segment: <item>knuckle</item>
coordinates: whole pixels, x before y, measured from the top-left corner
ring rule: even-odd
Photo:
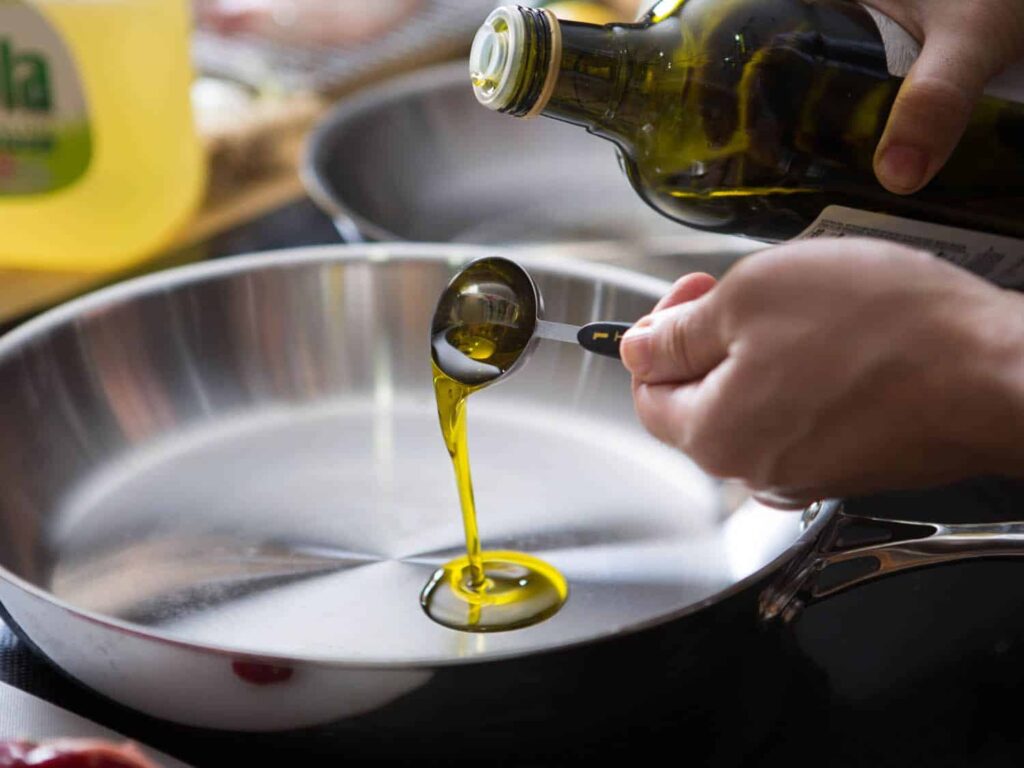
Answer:
[[[979,48],[987,52],[996,62],[1005,63],[1019,56],[1024,47],[1024,3],[1001,0],[982,0],[978,2],[958,4],[954,7],[958,13],[958,30],[979,41]]]
[[[808,454],[798,445],[776,445],[774,449],[760,452],[758,460],[747,479],[752,486],[762,490],[798,487],[808,482],[807,472],[808,468],[805,459]]]
[[[934,133],[934,121],[939,120],[944,123],[958,121],[971,110],[975,97],[960,84],[934,76],[925,76],[914,79],[910,87],[902,89],[893,108],[907,120],[920,120],[927,117],[929,121],[915,125],[916,129],[925,135]]]
[[[661,434],[664,421],[664,417],[657,408],[653,407],[642,391],[637,391],[634,396],[634,410],[641,424],[645,430],[659,439],[663,439]]]
[[[727,286],[733,292],[745,290],[752,282],[756,282],[766,267],[786,246],[776,246],[744,257],[727,272],[727,282],[723,280],[723,286]]]
[[[735,469],[734,465],[719,451],[715,451],[710,453],[706,452],[699,456],[693,456],[695,462],[708,474],[716,478],[722,479],[729,478],[736,478],[743,479],[743,474]]]
[[[681,451],[695,460],[695,456],[701,449],[701,444],[691,424],[684,424],[678,431],[676,436],[675,445]]]
[[[667,359],[671,361],[675,369],[681,371],[692,371],[692,361],[683,317],[679,317],[672,322],[662,336],[663,344],[663,353]]]
[[[665,444],[676,446],[678,442],[678,430],[672,422],[671,414],[647,397],[645,390],[642,386],[634,392],[634,409],[641,424],[646,431],[654,437]]]
[[[715,427],[706,416],[702,414],[692,420],[684,434],[685,446],[684,451],[707,473],[716,477],[742,477],[742,467],[737,460],[736,444],[728,438],[729,431]]]
[[[780,472],[778,460],[764,457],[751,470],[745,480],[753,488],[760,490],[767,490],[779,487],[784,487],[786,483],[783,478],[784,473]]]

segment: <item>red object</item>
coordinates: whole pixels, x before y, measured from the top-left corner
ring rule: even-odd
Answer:
[[[160,768],[131,743],[117,744],[95,739],[60,739],[41,743],[22,741],[12,741],[0,742],[0,768]]]
[[[237,677],[249,683],[256,685],[269,685],[284,682],[290,679],[294,672],[293,668],[285,666],[279,666],[263,663],[255,662],[233,661],[232,670]]]
[[[387,32],[400,26],[422,0],[365,0],[359,2],[332,0],[196,0],[194,6],[200,27],[225,35],[246,35],[281,44],[302,47],[334,47],[364,44],[384,36]]]

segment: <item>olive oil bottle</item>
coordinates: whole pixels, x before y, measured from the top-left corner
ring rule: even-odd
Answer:
[[[1024,282],[1024,244],[1010,238],[1024,238],[1024,104],[1001,93],[984,97],[975,110],[960,145],[940,174],[920,192],[906,197],[889,193],[877,182],[872,169],[873,155],[901,81],[920,48],[893,20],[850,0],[661,0],[638,23],[599,25],[562,21],[541,9],[505,6],[492,12],[474,40],[470,68],[477,100],[492,109],[520,117],[543,115],[578,125],[616,144],[624,171],[637,192],[656,210],[691,227],[778,242],[804,234],[863,234],[887,236],[928,247],[981,272],[996,266],[1003,283]],[[981,244],[954,234],[953,228],[1001,234]],[[1009,269],[1001,257],[1015,248],[1016,269]]]

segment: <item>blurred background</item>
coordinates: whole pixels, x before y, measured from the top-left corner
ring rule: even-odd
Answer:
[[[576,128],[561,142],[563,126],[549,120],[519,121],[492,115],[473,102],[464,63],[471,39],[496,0],[175,0],[139,0],[153,9],[118,0],[76,6],[68,0],[28,2],[62,35],[78,72],[92,130],[92,157],[82,179],[46,194],[22,195],[17,187],[19,155],[0,141],[0,224],[8,235],[0,246],[0,324],[6,327],[36,311],[90,289],[137,273],[228,253],[332,240],[396,239],[501,243],[521,240],[593,243],[585,252],[621,255],[623,241],[638,243],[637,257],[673,250],[683,229],[645,209],[620,175],[610,144],[582,140]],[[563,19],[602,23],[635,20],[647,4],[636,0],[565,0],[543,3]],[[688,254],[743,250],[725,238],[692,234]],[[307,190],[327,218],[316,218],[304,207],[283,217],[277,213],[307,198]],[[550,161],[523,168],[524,147],[534,154],[546,147]],[[0,114],[0,139],[19,127],[18,116]],[[173,68],[188,73],[188,93],[170,76]],[[256,238],[244,234],[252,221],[263,227]],[[146,71],[138,63],[143,54],[155,63]],[[225,246],[224,233],[244,233]],[[187,20],[187,29],[177,33],[177,17]],[[175,117],[181,113],[194,127],[194,133]],[[505,164],[484,167],[503,153]],[[327,219],[334,223],[329,237],[323,230]],[[660,236],[674,242],[651,245]]]

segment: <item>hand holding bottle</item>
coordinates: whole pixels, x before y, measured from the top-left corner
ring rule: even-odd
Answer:
[[[879,181],[892,192],[906,194],[919,190],[938,172],[950,156],[966,128],[973,107],[988,81],[1009,65],[1024,57],[1024,1],[1012,0],[866,0],[867,4],[885,13],[923,43],[922,50],[900,89],[875,155],[874,165]]]
[[[780,242],[812,230],[825,220],[848,229],[885,233],[898,241],[948,239],[905,222],[864,221],[857,212],[866,211],[1024,240],[1020,203],[1024,190],[1024,93],[1005,87],[971,109],[989,78],[1024,51],[1024,0],[877,0],[881,10],[850,0],[724,0],[691,2],[658,2],[639,24],[603,26],[560,22],[542,9],[503,5],[491,13],[478,31],[469,58],[475,97],[489,109],[524,117],[538,114],[574,124],[615,143],[627,178],[644,200],[661,213],[692,227]],[[891,189],[906,193],[933,179],[914,196],[884,189],[876,176],[879,168]],[[898,96],[899,100],[887,133],[885,127]]]
[[[1024,296],[998,288],[928,254],[880,241],[844,239],[794,242],[746,258],[718,284],[705,274],[686,275],[622,343],[622,359],[633,375],[635,407],[643,423],[657,438],[681,449],[713,475],[741,479],[755,490],[799,501],[892,488],[920,487],[983,473],[1021,474],[1024,462]]]

